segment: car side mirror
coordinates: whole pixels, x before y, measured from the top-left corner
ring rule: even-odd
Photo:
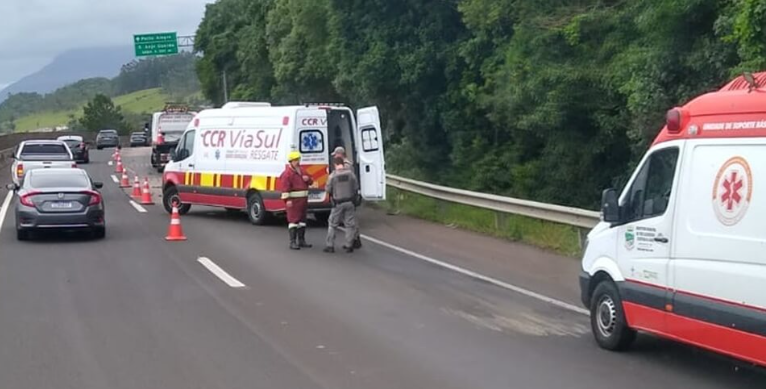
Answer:
[[[618,194],[616,190],[612,188],[603,191],[602,195],[601,208],[601,215],[604,222],[612,223],[616,223],[620,221],[620,211],[618,201]]]
[[[176,161],[178,156],[176,149],[171,149],[169,153],[170,158],[172,161]]]
[[[93,182],[93,187],[96,189],[102,189],[104,184],[101,182]]]
[[[20,188],[19,187],[18,185],[14,183],[9,183],[11,184],[7,184],[6,187],[9,191],[16,191]]]

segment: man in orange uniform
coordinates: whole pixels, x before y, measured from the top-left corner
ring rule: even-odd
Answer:
[[[306,242],[305,238],[308,204],[309,187],[313,182],[310,176],[303,171],[300,165],[301,154],[297,151],[292,151],[288,156],[289,163],[286,167],[279,180],[280,185],[281,197],[285,202],[289,232],[290,240],[290,249],[297,250],[301,248],[309,248],[313,246]]]

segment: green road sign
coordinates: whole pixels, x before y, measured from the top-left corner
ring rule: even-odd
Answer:
[[[178,54],[178,50],[177,33],[174,32],[170,33],[164,33],[148,34],[134,35],[135,53],[136,57],[166,55]]]

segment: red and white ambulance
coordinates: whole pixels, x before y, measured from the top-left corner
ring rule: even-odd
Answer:
[[[232,102],[219,109],[205,110],[197,114],[181,137],[163,174],[164,207],[170,212],[175,201],[181,204],[179,211],[185,214],[193,204],[222,207],[232,210],[245,210],[253,224],[263,224],[270,214],[285,212],[285,204],[280,198],[278,179],[287,164],[288,153],[297,149],[302,154],[301,165],[312,177],[314,182],[309,194],[309,210],[319,220],[328,218],[331,207],[325,188],[330,169],[331,154],[336,147],[344,147],[360,179],[362,198],[369,201],[385,200],[386,194],[385,162],[379,112],[376,107],[361,109],[355,113],[347,107],[329,104],[292,106],[272,106],[268,103]]]
[[[602,202],[602,221],[589,233],[580,276],[583,303],[590,309],[592,329],[597,343],[604,348],[614,350],[627,348],[635,338],[636,331],[642,331],[694,345],[761,365],[766,365],[766,191],[766,73],[739,77],[718,91],[697,97],[682,107],[669,110],[667,122],[620,195],[613,189],[604,191]]]

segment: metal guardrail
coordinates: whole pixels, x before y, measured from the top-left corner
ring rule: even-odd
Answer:
[[[423,182],[388,174],[387,179],[387,185],[400,190],[446,201],[496,211],[502,213],[519,215],[582,228],[593,228],[600,220],[600,213],[593,211],[576,208],[530,201],[495,195],[447,187]]]
[[[14,148],[8,148],[10,149],[0,150],[0,167],[4,167],[10,164],[12,155],[14,150]]]

